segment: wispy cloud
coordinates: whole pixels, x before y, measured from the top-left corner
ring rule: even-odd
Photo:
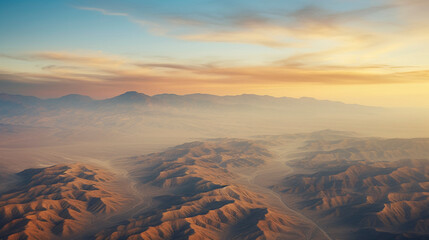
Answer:
[[[167,36],[196,41],[215,41],[257,44],[273,47],[288,47],[292,41],[307,39],[313,40],[320,37],[333,38],[348,36],[347,40],[375,34],[373,29],[361,29],[355,26],[363,22],[362,26],[370,24],[381,24],[370,17],[381,12],[411,7],[403,1],[386,1],[380,4],[348,10],[332,10],[316,5],[305,5],[297,9],[290,10],[279,2],[277,8],[243,8],[232,5],[230,9],[223,8],[214,13],[208,8],[193,8],[185,12],[171,8],[165,8],[163,3],[152,3],[152,5],[132,5],[133,9],[124,7],[122,12],[111,11],[106,8],[84,7],[79,7],[80,9],[100,12],[106,15],[116,15],[128,17],[130,21],[144,26],[162,28],[159,32]],[[410,5],[417,8],[424,3],[416,0]],[[351,29],[349,32],[344,29]]]
[[[235,65],[220,63],[189,62],[170,59],[164,61],[129,59],[113,55],[97,54],[82,54],[62,52],[40,52],[25,55],[25,62],[32,62],[39,67],[39,71],[0,70],[0,87],[4,92],[53,97],[74,93],[86,94],[98,98],[104,98],[116,95],[129,90],[135,90],[144,92],[148,94],[166,93],[175,93],[182,94],[200,92],[224,95],[247,93],[286,95],[291,96],[290,89],[301,89],[301,92],[294,92],[294,96],[309,96],[327,98],[326,93],[318,96],[317,92],[324,93],[319,89],[327,89],[332,92],[348,90],[349,92],[373,89],[378,97],[388,95],[390,91],[400,92],[406,85],[410,89],[422,89],[429,86],[429,70],[424,68],[409,66],[379,65],[375,64],[354,66],[334,65],[309,64],[308,58],[325,58],[323,51],[319,56],[305,55],[261,65]],[[370,92],[358,92],[359,96],[365,95],[372,97]],[[360,102],[371,104],[370,100]]]
[[[387,65],[366,65],[349,67],[345,66],[323,65],[309,65],[299,62],[299,59],[304,59],[312,55],[295,56],[283,61],[265,65],[239,66],[230,66],[209,64],[180,64],[172,62],[145,62],[100,54],[96,56],[90,55],[80,55],[63,52],[44,52],[28,55],[28,59],[37,62],[41,59],[46,60],[51,64],[41,67],[41,73],[29,73],[9,72],[7,76],[17,76],[11,79],[50,81],[54,80],[83,81],[116,84],[124,84],[128,81],[155,84],[189,84],[202,86],[206,83],[214,84],[218,83],[223,85],[252,84],[268,85],[282,83],[311,83],[329,85],[370,84],[384,84],[418,82],[428,82],[427,70],[421,69],[411,71],[412,68],[403,68]]]
[[[79,54],[67,52],[37,52],[39,53],[34,53],[27,56],[27,60],[28,59],[51,60],[56,61],[74,63],[80,65],[118,65],[122,64],[126,61],[120,58],[122,57],[114,56],[108,56],[100,54]]]
[[[67,13],[82,17],[83,21],[93,21],[84,32],[94,33],[90,40],[86,39],[73,43],[73,34],[77,35],[82,31],[70,31],[70,41],[57,45],[56,43],[9,49],[31,49],[26,53],[9,51],[6,47],[0,55],[1,70],[0,83],[1,90],[19,86],[25,89],[54,89],[71,92],[75,89],[97,89],[103,91],[99,94],[127,89],[169,92],[192,91],[243,91],[247,89],[274,89],[292,86],[304,86],[309,88],[328,87],[335,89],[351,86],[383,86],[428,83],[429,35],[429,0],[415,0],[340,1],[336,0],[316,1],[203,0],[163,1],[110,1],[86,0],[78,1],[76,9]],[[120,32],[128,37],[112,37],[98,48],[115,54],[84,50],[104,40],[106,35],[116,31],[118,27],[124,27]],[[119,21],[112,28],[101,25],[98,18]],[[83,49],[79,51],[58,51],[65,46],[69,49]],[[55,32],[47,31],[46,37],[55,36]],[[152,55],[162,55],[169,58],[156,58]],[[213,59],[222,61],[213,64]],[[46,46],[52,46],[53,52]]]
[[[106,15],[118,15],[126,17],[130,22],[140,25],[152,34],[181,40],[212,43],[225,43],[257,45],[296,53],[301,57],[293,56],[296,64],[320,64],[328,58],[331,65],[338,65],[343,64],[351,66],[359,59],[364,64],[375,64],[398,65],[400,53],[411,46],[419,46],[429,51],[427,46],[429,21],[427,13],[429,9],[428,1],[420,0],[380,0],[361,4],[357,3],[349,5],[355,7],[341,7],[342,2],[334,4],[329,1],[317,1],[312,4],[294,3],[279,1],[262,4],[258,1],[223,1],[209,2],[195,5],[193,1],[185,0],[180,5],[169,6],[163,2],[145,2],[129,4],[125,2],[120,5],[109,5],[109,3],[91,2],[91,7],[79,7],[84,10],[98,11]],[[291,58],[287,64],[291,64]]]
[[[129,16],[129,14],[125,13],[110,11],[102,8],[84,7],[79,7],[79,6],[75,8],[88,11],[93,11],[101,13],[104,15],[113,16]]]

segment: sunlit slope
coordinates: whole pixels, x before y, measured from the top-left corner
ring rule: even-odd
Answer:
[[[126,201],[126,197],[115,191],[111,184],[114,180],[112,174],[93,166],[81,164],[71,164],[67,165],[58,165],[46,168],[34,169],[29,169],[17,174],[22,179],[18,186],[0,196],[0,239],[59,239],[74,236],[87,229],[89,223],[97,217],[118,211]]]
[[[272,201],[271,196],[248,190],[245,185],[236,183],[238,176],[236,172],[242,168],[254,168],[265,164],[271,157],[270,153],[263,147],[251,141],[241,140],[219,140],[208,142],[195,142],[175,147],[164,152],[138,157],[121,162],[130,169],[132,177],[139,179],[143,183],[140,187],[140,191],[145,191],[145,184],[163,189],[167,194],[162,194],[154,198],[158,206],[116,226],[96,234],[96,239],[277,239],[303,239],[312,230],[313,226],[292,213],[278,206],[271,206]],[[319,239],[324,239],[321,235]]]

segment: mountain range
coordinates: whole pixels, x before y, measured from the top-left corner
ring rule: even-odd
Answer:
[[[24,108],[41,107],[45,108],[66,107],[80,108],[89,107],[98,107],[117,104],[148,106],[181,107],[200,107],[204,108],[241,107],[268,108],[283,108],[287,109],[292,107],[309,108],[341,109],[348,108],[352,110],[360,110],[371,111],[380,110],[381,108],[352,104],[346,104],[339,102],[324,100],[319,100],[312,98],[305,97],[299,98],[282,97],[278,98],[276,97],[247,94],[232,96],[220,96],[205,94],[192,94],[186,95],[166,94],[162,94],[151,96],[134,91],[130,91],[111,98],[100,100],[95,100],[88,96],[76,94],[72,94],[57,98],[43,99],[31,96],[4,94],[0,94],[0,108],[6,107],[10,110],[13,108]]]

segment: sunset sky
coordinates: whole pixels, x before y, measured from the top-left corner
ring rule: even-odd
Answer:
[[[64,0],[1,0],[0,5],[0,92],[48,97],[57,97],[72,93],[89,95],[97,99],[111,97],[133,89],[147,94],[169,93],[184,94],[197,92],[224,95],[249,93],[276,96],[302,97],[303,96],[369,105],[411,107],[429,107],[429,0],[326,0],[322,1],[260,0],[79,0],[72,1]]]

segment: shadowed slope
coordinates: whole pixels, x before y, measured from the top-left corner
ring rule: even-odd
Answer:
[[[364,228],[375,230],[366,232],[374,234],[366,237],[377,236],[377,231],[386,232],[380,235],[380,239],[388,237],[388,233],[401,235],[403,240],[417,238],[422,235],[429,236],[429,160],[401,160],[392,162],[380,162],[372,163],[366,162],[354,163],[347,167],[340,167],[335,170],[322,170],[312,174],[305,174],[288,177],[276,188],[286,193],[298,194],[302,196],[301,207],[305,209],[316,211],[328,219],[330,218],[362,230],[355,236],[360,236]]]

